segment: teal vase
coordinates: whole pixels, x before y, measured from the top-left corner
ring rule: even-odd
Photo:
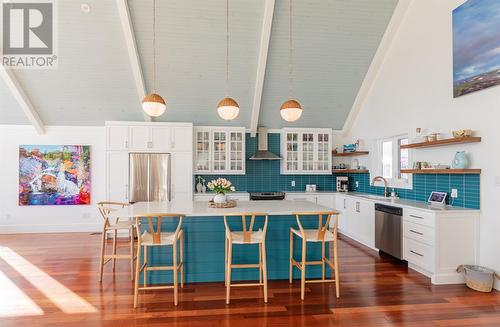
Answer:
[[[468,168],[469,162],[469,161],[465,152],[466,151],[457,151],[453,160],[451,167],[454,169],[464,169]]]

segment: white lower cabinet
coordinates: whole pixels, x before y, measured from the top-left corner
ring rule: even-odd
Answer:
[[[407,261],[409,267],[431,278],[432,284],[451,284],[464,282],[462,274],[456,273],[456,268],[462,264],[478,264],[478,250],[479,212],[470,210],[454,211],[437,210],[433,212],[409,208],[403,208],[403,259]]]
[[[479,211],[462,209],[452,210],[435,210],[423,209],[407,205],[389,204],[403,208],[402,235],[403,259],[407,261],[409,267],[429,277],[433,284],[446,284],[463,283],[463,276],[455,271],[458,265],[465,264],[477,264],[479,260]],[[340,212],[339,231],[343,234],[375,250],[375,210],[374,205],[378,201],[363,199],[354,195],[338,193],[335,196],[335,209]]]
[[[340,212],[339,223],[339,231],[343,234],[371,248],[375,249],[375,242],[374,238],[375,232],[375,216],[374,203],[371,201],[356,198],[337,193],[335,203],[335,209]]]

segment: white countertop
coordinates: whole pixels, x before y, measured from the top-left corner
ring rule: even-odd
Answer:
[[[292,201],[288,200],[264,201],[238,201],[236,208],[209,208],[207,203],[202,201],[174,201],[168,202],[139,202],[127,207],[111,213],[109,218],[126,218],[139,217],[150,214],[171,213],[183,214],[187,216],[195,217],[212,216],[221,216],[229,214],[239,215],[252,212],[267,213],[270,215],[291,215],[296,212],[331,211],[332,209],[307,201]]]
[[[356,192],[347,192],[341,193],[339,192],[338,194],[352,197],[371,201],[382,204],[404,208],[410,208],[428,211],[431,212],[445,212],[449,213],[460,212],[473,212],[477,213],[481,211],[480,210],[447,205],[443,207],[431,206],[426,202],[402,199],[397,198],[395,199],[369,194]]]

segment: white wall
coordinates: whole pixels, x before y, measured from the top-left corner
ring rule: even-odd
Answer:
[[[99,231],[101,227],[101,219],[94,204],[105,198],[105,127],[47,127],[46,135],[38,135],[32,127],[26,126],[0,126],[0,233],[40,232],[81,231]],[[20,144],[78,144],[91,146],[91,178],[92,184],[91,197],[92,205],[88,206],[32,206],[26,207],[18,206],[18,148]]]
[[[500,181],[500,155],[500,87],[495,87],[454,99],[452,94],[452,10],[464,2],[463,0],[413,0],[411,5],[389,50],[372,87],[351,129],[343,142],[354,140],[359,138],[365,143],[364,147],[373,150],[373,140],[380,138],[414,131],[416,127],[420,127],[449,134],[454,129],[469,128],[475,130],[483,139],[482,143],[476,144],[445,147],[423,150],[414,150],[414,160],[450,164],[456,150],[462,149],[468,152],[472,160],[472,168],[482,168],[481,185],[480,261],[482,265],[490,267],[500,271],[500,242],[498,241],[500,233]]]

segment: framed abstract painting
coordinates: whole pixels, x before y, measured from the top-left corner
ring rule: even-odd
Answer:
[[[46,205],[89,205],[91,197],[90,150],[90,146],[84,145],[19,145],[19,206]]]
[[[453,11],[453,86],[455,98],[460,96],[485,89],[493,86],[500,85],[500,1],[496,0],[469,0]]]

